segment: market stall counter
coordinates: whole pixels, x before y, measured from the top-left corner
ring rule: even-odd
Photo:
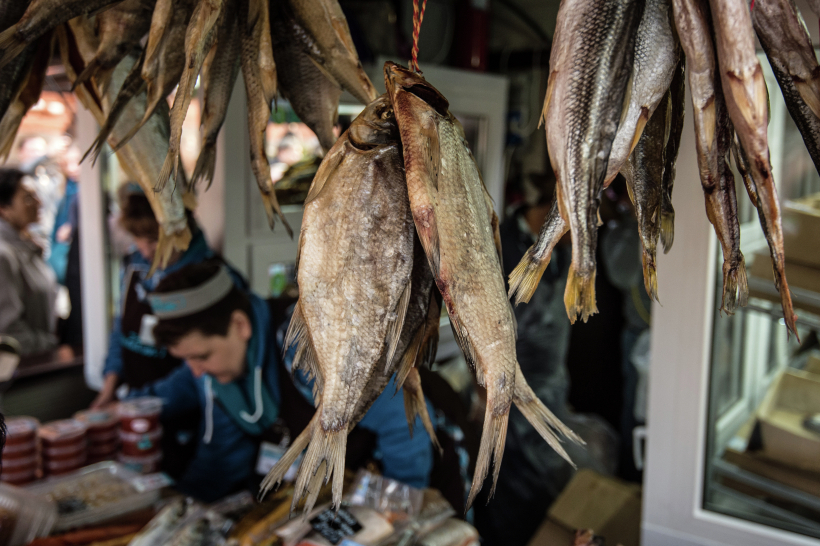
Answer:
[[[327,546],[341,544],[348,546],[370,546],[406,544],[469,546],[478,543],[478,533],[471,525],[460,519],[441,493],[432,489],[420,490],[365,470],[345,473],[345,501],[337,511],[332,508],[330,486],[325,486],[318,492],[317,507],[308,513],[302,513],[303,503],[293,503],[293,486],[288,484],[259,502],[249,491],[242,491],[209,505],[181,496],[168,487],[170,481],[161,474],[140,475],[115,462],[105,462],[92,465],[62,477],[45,480],[23,488],[0,483],[0,546],[158,546],[167,544],[195,546]]]

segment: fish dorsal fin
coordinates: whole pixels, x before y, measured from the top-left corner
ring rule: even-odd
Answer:
[[[410,299],[412,282],[409,277],[395,308],[396,319],[389,325],[385,342],[387,348],[386,361],[386,372],[393,369],[393,361],[401,335],[403,328]]]
[[[323,160],[313,180],[304,204],[306,206],[320,195],[326,184],[340,164],[344,158],[347,147],[349,143],[346,133],[328,153]]]
[[[319,368],[317,358],[308,327],[301,308],[301,302],[297,302],[284,340],[284,352],[296,344],[297,350],[292,364],[291,373],[295,374],[298,369],[303,369],[307,374],[309,378],[314,380],[313,394],[314,400],[318,401],[317,395],[322,392],[323,382],[323,377]]]

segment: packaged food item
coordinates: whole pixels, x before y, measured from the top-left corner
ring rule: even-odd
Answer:
[[[27,467],[20,469],[10,470],[4,469],[0,478],[3,482],[14,485],[22,485],[30,483],[36,479],[37,471],[37,467],[36,465],[32,467]]]
[[[117,460],[132,471],[147,474],[157,472],[162,459],[162,452],[158,450],[147,455],[134,456],[130,456],[120,452],[117,457]]]
[[[105,441],[118,432],[120,423],[119,417],[115,409],[98,409],[96,410],[87,410],[76,413],[73,418],[87,425],[89,442]]]
[[[28,456],[9,459],[3,459],[3,464],[2,469],[4,475],[6,471],[18,471],[22,468],[36,468],[38,461],[38,459],[35,453]]]
[[[154,453],[159,450],[160,442],[163,430],[161,426],[145,433],[121,432],[120,436],[121,442],[121,452],[127,456],[145,456]]]
[[[362,469],[358,473],[348,496],[348,500],[351,505],[369,507],[383,514],[392,522],[409,519],[417,515],[422,507],[423,494],[421,490],[402,483]]]
[[[6,441],[4,453],[14,449],[21,445],[28,447],[30,445],[36,442],[37,432],[40,422],[32,417],[23,416],[10,418],[6,422]]]
[[[337,513],[329,504],[311,512],[307,519],[297,518],[278,528],[275,533],[286,544],[307,544],[319,546],[328,546],[337,545],[345,540],[363,546],[375,546],[393,534],[394,528],[384,515],[367,506],[351,506],[343,502]]]
[[[54,447],[44,447],[42,453],[44,460],[50,460],[55,461],[73,459],[85,452],[87,448],[85,443],[75,443],[72,444]]]
[[[88,438],[89,445],[100,444],[105,444],[115,440],[119,441],[120,433],[119,421],[116,427],[107,432],[89,433]]]
[[[476,529],[468,523],[462,520],[452,518],[447,520],[441,525],[420,538],[418,546],[449,546],[453,545],[464,546],[479,546],[479,535]]]
[[[118,413],[121,425],[122,431],[143,434],[156,429],[159,427],[159,418],[162,407],[162,400],[157,397],[145,397],[121,402],[118,406]]]
[[[79,445],[85,446],[86,440],[87,426],[83,423],[73,419],[67,419],[49,422],[40,427],[38,433],[43,445],[44,449],[61,447],[66,448]]]
[[[86,464],[87,454],[84,449],[83,451],[71,458],[53,460],[47,459],[43,459],[43,470],[46,475],[62,475],[77,470]]]
[[[38,497],[23,489],[3,484],[0,484],[0,544],[11,546],[23,546],[36,538],[48,535],[57,519],[57,512],[54,504]]]
[[[2,459],[4,462],[8,460],[27,458],[37,453],[37,443],[35,441],[30,444],[17,444],[13,446],[8,446],[3,450]]]
[[[94,525],[100,522],[141,510],[153,504],[159,497],[159,490],[155,489],[142,492],[136,485],[142,477],[115,462],[105,462],[80,469],[68,475],[50,479],[27,487],[28,491],[56,504],[59,517],[54,527],[54,531]]]
[[[87,451],[89,458],[93,457],[106,456],[114,454],[115,455],[120,444],[118,437],[113,439],[113,440],[106,443],[92,444],[90,442]]]

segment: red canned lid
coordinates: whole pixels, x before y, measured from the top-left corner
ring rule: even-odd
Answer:
[[[6,445],[2,452],[4,457],[17,457],[24,456],[37,450],[37,445],[36,436],[29,441]]]
[[[3,471],[0,476],[0,480],[11,483],[16,484],[24,483],[33,480],[36,476],[36,466],[35,467],[23,469],[19,471],[11,472]]]
[[[119,422],[119,418],[115,409],[97,409],[95,410],[88,410],[77,412],[74,416],[75,419],[86,424],[90,432],[93,431],[112,428],[117,426]]]
[[[40,427],[39,432],[39,436],[44,442],[52,444],[61,444],[76,441],[84,438],[88,429],[85,424],[79,421],[72,419],[64,419],[66,420],[53,421]]]
[[[26,442],[34,437],[40,424],[39,421],[31,417],[16,417],[6,420],[6,426],[7,431],[6,440],[6,445],[9,446],[14,444]]]
[[[70,444],[61,445],[57,447],[48,447],[43,449],[43,456],[52,459],[65,459],[75,457],[86,450],[86,443],[83,439],[82,441],[73,442]]]
[[[87,455],[83,451],[80,455],[69,459],[51,460],[44,460],[44,468],[52,472],[58,472],[82,467],[86,463]]]
[[[143,397],[121,402],[118,406],[118,413],[120,418],[144,418],[154,416],[159,414],[162,408],[162,399],[158,397]]]
[[[101,444],[110,442],[114,440],[119,439],[120,435],[120,431],[118,427],[110,430],[95,432],[90,430],[87,437],[89,444]]]

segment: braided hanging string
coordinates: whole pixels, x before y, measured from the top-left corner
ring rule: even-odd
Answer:
[[[411,68],[416,72],[421,73],[418,65],[419,35],[420,29],[423,19],[426,6],[427,0],[423,0],[421,8],[419,10],[419,0],[413,0],[413,43],[411,63]]]

